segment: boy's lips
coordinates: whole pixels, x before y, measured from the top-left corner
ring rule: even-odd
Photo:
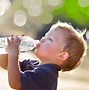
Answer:
[[[40,43],[36,45],[36,50],[39,46],[40,47]]]

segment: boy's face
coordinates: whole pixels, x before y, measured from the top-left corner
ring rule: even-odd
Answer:
[[[49,30],[45,35],[40,41],[40,42],[37,46],[34,53],[35,53],[36,56],[40,59],[41,59],[41,61],[45,62],[49,62],[49,63],[54,61],[57,57],[60,52],[62,52],[63,46],[63,41],[64,39],[62,35],[63,34],[61,30],[53,29],[51,30]]]

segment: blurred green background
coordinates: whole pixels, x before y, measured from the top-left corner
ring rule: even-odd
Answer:
[[[86,41],[89,48],[89,30],[88,32],[89,26],[89,0],[0,0],[0,37],[6,36],[10,36],[12,34],[20,35],[23,34],[28,35],[35,39],[39,39],[49,30],[50,26],[58,21],[58,20],[62,22],[67,22],[71,24],[72,24],[75,29],[79,29],[82,31],[85,29],[87,29],[87,31],[86,35],[87,39]],[[70,83],[75,85],[76,84],[78,85],[78,89],[77,86],[70,88],[66,87],[66,89],[63,89],[64,86],[67,86],[65,85],[59,90],[89,90],[89,54],[89,50],[87,50],[87,56],[86,56],[84,61],[79,68],[70,72],[62,73],[60,75],[61,79],[62,78],[64,79],[61,81],[66,80],[63,82],[67,81],[67,82],[63,84],[67,84],[69,81],[69,80],[78,81],[78,83],[76,82],[70,82]],[[86,89],[83,89],[81,85],[83,85],[84,86],[85,84],[88,85],[84,87],[87,87]],[[84,82],[84,84],[79,83],[81,82]],[[60,83],[59,86],[60,88]],[[5,90],[7,89],[2,89]]]

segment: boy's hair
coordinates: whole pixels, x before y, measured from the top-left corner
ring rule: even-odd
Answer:
[[[67,60],[66,59],[64,63],[62,64],[64,65],[61,65],[62,72],[63,71],[69,71],[79,66],[81,62],[82,62],[84,57],[86,54],[87,49],[87,45],[83,37],[83,34],[79,32],[72,27],[73,26],[67,23],[57,22],[59,23],[54,24],[51,28],[52,30],[52,28],[64,30],[62,31],[66,32],[66,35],[64,35],[65,41],[65,45],[63,49],[63,51],[67,51],[69,54],[69,56]]]

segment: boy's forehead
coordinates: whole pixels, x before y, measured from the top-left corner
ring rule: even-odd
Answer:
[[[49,36],[53,34],[51,33],[53,32],[49,31],[45,34],[45,36]]]
[[[49,35],[53,33],[54,33],[55,29],[51,29],[44,35]]]

